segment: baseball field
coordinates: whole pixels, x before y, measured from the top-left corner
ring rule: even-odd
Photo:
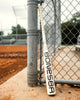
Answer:
[[[56,95],[54,96],[48,96],[47,93],[46,89],[46,85],[44,83],[42,86],[32,87],[28,87],[27,84],[27,46],[0,46],[0,100],[80,100],[80,87],[72,87],[68,85],[61,85],[57,84],[56,87]],[[52,64],[54,65],[58,64],[57,63],[58,62],[53,62],[56,64]],[[60,60],[59,58],[56,59]],[[71,55],[72,57],[72,52]],[[63,64],[62,61],[61,63]],[[65,47],[64,49],[66,49]],[[75,53],[74,51],[73,53]],[[56,54],[55,56],[57,56]],[[66,57],[65,59],[67,59]],[[70,53],[69,54],[70,56]],[[75,59],[76,61],[76,58]]]

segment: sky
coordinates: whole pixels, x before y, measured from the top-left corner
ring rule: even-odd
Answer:
[[[12,7],[15,7],[16,10],[17,8],[16,12],[21,6],[21,9],[24,9],[27,3],[27,0],[0,0],[0,30],[4,30],[5,35],[9,32],[11,32],[11,30],[10,30],[12,26],[16,26],[16,20],[18,24],[19,23],[24,27],[26,28],[27,22],[25,22],[25,19],[17,18],[15,15]],[[80,11],[80,0],[61,0],[62,3],[61,10],[63,13],[61,13],[61,21],[64,22],[68,20],[72,17],[71,15],[78,11]],[[23,13],[25,13],[25,9],[24,12]],[[23,15],[25,14],[21,14]]]
[[[7,34],[7,30],[9,32],[10,31],[11,32],[10,28],[11,30],[11,26],[16,26],[16,20],[16,16],[15,15],[12,7],[14,6],[15,7],[19,7],[17,6],[22,7],[20,6],[25,7],[23,6],[27,4],[27,0],[0,0],[0,30],[4,30],[5,32],[3,33]],[[24,23],[24,19],[22,22]],[[17,21],[19,21],[19,17],[18,20]],[[17,22],[18,23],[20,22]]]

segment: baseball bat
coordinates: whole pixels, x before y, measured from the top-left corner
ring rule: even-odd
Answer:
[[[56,93],[55,84],[53,72],[51,62],[51,60],[49,56],[48,47],[46,42],[45,31],[43,21],[42,11],[42,7],[40,4],[39,6],[38,9],[39,7],[40,18],[42,31],[43,45],[43,55],[44,63],[45,73],[46,81],[47,91],[48,95],[55,95]]]

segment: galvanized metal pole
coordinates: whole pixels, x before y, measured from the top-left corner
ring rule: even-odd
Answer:
[[[2,31],[3,33],[2,28],[2,23],[1,25],[1,42],[3,40],[3,36]]]
[[[41,29],[42,31],[41,26],[41,21],[40,23],[40,71],[41,73],[42,71],[42,67],[41,69],[42,65],[42,34]],[[40,79],[42,76],[42,74],[40,73]],[[41,83],[40,82],[40,84],[41,84]]]
[[[37,21],[37,7],[38,9],[37,4],[37,0],[28,0],[27,4],[28,12],[27,10],[28,15],[27,13],[28,17],[28,26],[27,41],[27,51],[28,49],[27,54],[27,60],[28,64],[27,71],[27,81],[29,86],[36,86],[37,84],[37,75],[38,77],[37,72],[37,42],[38,36]]]
[[[18,32],[17,21],[17,17],[16,20],[16,42],[18,38]]]
[[[58,41],[56,43],[56,49],[58,49],[58,48],[61,44],[61,0],[56,0],[56,38]]]
[[[80,85],[80,80],[61,80],[55,79],[55,83],[58,84],[63,84],[76,85]],[[44,83],[46,83],[46,79],[44,78],[43,78],[39,80],[39,82]]]
[[[54,9],[54,55],[56,51],[56,0],[53,1]]]
[[[61,0],[53,0],[55,1],[52,0],[52,1],[54,8],[54,38],[55,36],[54,41],[54,55],[55,53],[58,49],[58,48],[61,44]],[[57,42],[57,40],[58,40],[58,41]]]

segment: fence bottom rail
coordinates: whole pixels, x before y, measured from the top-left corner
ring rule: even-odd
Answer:
[[[63,84],[76,85],[80,85],[80,80],[61,80],[55,79],[55,84]],[[39,81],[39,82],[44,83],[46,83],[46,79],[45,78],[41,78]]]

